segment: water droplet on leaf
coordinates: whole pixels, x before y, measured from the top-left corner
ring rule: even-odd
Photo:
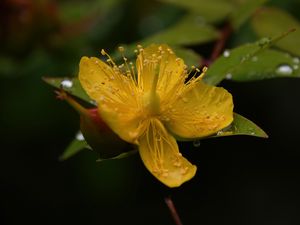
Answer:
[[[229,50],[225,50],[223,53],[224,58],[225,57],[229,57],[230,55],[230,51]]]
[[[229,73],[227,74],[226,74],[225,78],[229,80],[232,79],[232,75],[233,74]]]
[[[262,39],[258,41],[258,45],[261,47],[262,47],[270,43],[270,38],[262,38]]]
[[[291,66],[287,64],[282,64],[284,65],[279,65],[281,66],[277,67],[276,72],[277,74],[282,75],[291,75],[293,72],[293,70]]]
[[[293,62],[297,64],[299,64],[300,61],[298,57],[294,57],[296,58],[293,58]]]
[[[76,140],[80,141],[84,141],[85,139],[81,131],[79,131],[76,135]]]
[[[60,84],[61,88],[65,89],[69,89],[72,88],[73,84],[72,80],[67,79],[63,79],[65,80],[62,80]]]
[[[94,100],[90,100],[89,102],[93,105],[97,106],[98,105],[96,101]]]
[[[200,140],[196,140],[194,141],[193,142],[193,146],[196,147],[200,147],[200,143],[201,145]]]
[[[251,60],[254,62],[255,62],[259,59],[258,58],[257,56],[253,56]]]
[[[217,136],[221,136],[223,133],[222,129],[221,131],[220,129],[217,133]]]

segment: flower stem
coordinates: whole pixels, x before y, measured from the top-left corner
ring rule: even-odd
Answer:
[[[179,216],[176,209],[174,204],[170,196],[166,197],[165,198],[165,202],[169,209],[172,217],[176,225],[183,225]]]

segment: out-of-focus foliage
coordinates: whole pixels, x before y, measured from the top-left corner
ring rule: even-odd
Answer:
[[[296,29],[296,32],[292,34],[280,41],[276,45],[281,49],[296,55],[300,56],[300,25],[299,21],[287,12],[281,9],[277,8],[262,8],[252,19],[252,25],[255,31],[258,35],[262,37],[275,35],[284,32],[288,29]]]
[[[92,163],[98,157],[91,151],[82,151],[81,155],[61,164],[56,160],[74,138],[75,142],[61,158],[70,157],[88,145],[83,141],[75,141],[74,134],[79,128],[77,115],[67,104],[57,100],[52,88],[41,81],[42,77],[56,77],[47,80],[59,89],[62,81],[67,76],[74,82],[70,92],[94,106],[83,92],[71,91],[77,87],[76,79],[80,57],[84,55],[101,57],[100,51],[103,47],[112,54],[119,45],[123,45],[130,61],[134,56],[133,50],[136,44],[145,42],[152,37],[167,39],[162,42],[173,41],[172,49],[190,66],[201,67],[208,64],[207,81],[226,87],[233,94],[236,112],[246,115],[265,129],[271,138],[267,141],[234,137],[201,142],[201,151],[191,151],[189,143],[183,143],[184,154],[201,158],[201,174],[194,191],[188,191],[190,199],[202,198],[195,207],[189,209],[184,217],[188,221],[194,215],[198,215],[196,224],[219,224],[233,217],[214,216],[219,212],[239,210],[235,215],[246,218],[254,215],[257,224],[269,221],[269,217],[280,222],[283,214],[299,216],[294,210],[297,204],[297,173],[291,168],[298,168],[298,154],[292,143],[297,143],[298,121],[298,80],[299,72],[299,40],[300,0],[152,0],[0,0],[0,121],[2,162],[0,166],[1,172],[1,208],[3,213],[0,221],[19,224],[29,222],[54,224],[58,221],[69,223],[82,219],[81,224],[100,222],[98,213],[102,211],[101,224],[118,224],[129,218],[132,224],[138,224],[149,214],[141,205],[147,200],[155,201],[157,193],[144,176],[140,176],[143,172],[135,163],[119,162]],[[275,37],[293,28],[298,29],[239,65],[242,56],[229,69],[226,60],[234,59],[234,53],[237,49],[265,38]],[[152,219],[165,214],[164,210],[152,210],[156,205],[149,208],[154,215],[145,224],[166,224],[169,222]],[[212,53],[222,38],[224,42],[215,58]],[[292,193],[296,193],[287,205],[286,193]],[[218,71],[226,71],[221,74],[214,69],[221,60],[225,60],[223,65],[218,66]],[[283,168],[282,181],[274,174]],[[191,37],[193,42],[177,40],[185,37]],[[223,200],[227,202],[224,210],[218,202]],[[131,220],[132,211],[136,212],[137,221]],[[136,201],[135,209],[126,207]],[[191,24],[184,23],[185,18],[191,18]],[[143,201],[136,197],[137,190]],[[260,80],[279,77],[277,80]],[[135,162],[133,157],[129,157],[129,162]],[[239,209],[234,206],[245,203]],[[187,204],[184,195],[182,203]],[[263,167],[263,172],[255,173]],[[225,189],[228,195],[222,195]]]

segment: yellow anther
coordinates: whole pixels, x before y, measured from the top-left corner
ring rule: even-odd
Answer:
[[[103,56],[107,54],[103,48],[101,51],[101,53]]]

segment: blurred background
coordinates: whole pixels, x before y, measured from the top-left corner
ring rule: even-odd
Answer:
[[[57,160],[79,129],[78,116],[74,110],[65,103],[56,99],[52,88],[41,80],[42,76],[77,76],[79,59],[84,55],[93,56],[100,55],[101,47],[113,53],[116,47],[122,44],[136,43],[168,28],[186,14],[187,9],[167,1],[125,0],[56,0],[0,0],[0,121],[1,143],[0,184],[0,224],[91,224],[171,225],[173,222],[163,198],[171,194],[184,225],[215,225],[219,224],[244,225],[296,225],[300,224],[300,157],[299,140],[300,114],[299,97],[300,80],[296,78],[285,78],[246,82],[224,81],[220,84],[231,92],[234,98],[236,112],[254,121],[268,133],[269,139],[239,136],[203,140],[198,148],[191,143],[179,143],[180,148],[185,156],[199,168],[195,178],[178,189],[169,190],[153,178],[145,169],[138,155],[131,156],[126,159],[96,163],[97,155],[90,151],[83,151],[68,160],[61,162]],[[247,0],[219,0],[209,6],[212,14],[199,12],[197,23],[209,23],[217,33],[226,22],[226,15],[234,11]],[[225,48],[231,48],[243,43],[256,41],[260,36],[255,32],[252,21],[248,21],[235,30],[226,43]],[[194,52],[199,59],[209,57],[216,39],[212,37],[202,41],[181,44]],[[270,0],[264,5],[280,8],[299,20],[300,0]],[[234,7],[226,8],[221,4],[230,3]],[[204,1],[198,1],[199,9]],[[300,45],[295,45],[294,49],[300,49]]]

